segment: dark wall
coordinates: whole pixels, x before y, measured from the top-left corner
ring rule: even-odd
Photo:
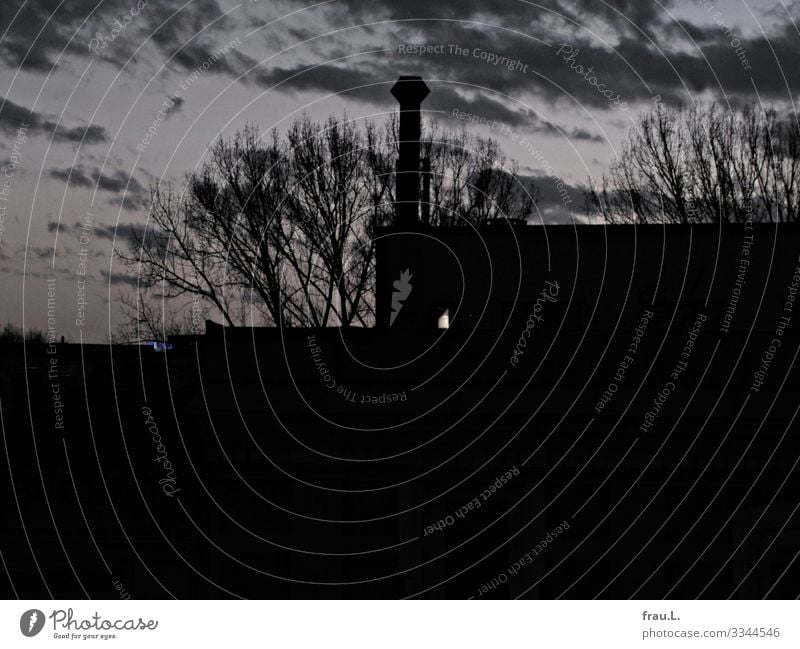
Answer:
[[[662,310],[679,302],[685,307],[692,305],[710,315],[715,328],[729,306],[743,259],[746,263],[743,287],[729,329],[739,332],[753,327],[771,331],[773,322],[800,254],[800,227],[794,224],[735,226],[698,225],[694,226],[537,226],[481,228],[457,227],[422,230],[413,234],[382,230],[377,246],[378,326],[389,325],[393,284],[407,268],[413,275],[412,290],[393,326],[402,329],[435,329],[438,309],[448,307],[452,326],[500,330],[514,313],[528,315],[547,280],[560,284],[559,300],[570,303],[562,325],[569,329],[609,330],[618,325],[632,325],[651,304]],[[760,307],[763,317],[755,317]]]

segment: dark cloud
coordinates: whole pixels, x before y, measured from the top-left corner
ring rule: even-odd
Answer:
[[[697,73],[698,66],[691,61],[683,60],[679,71],[700,88],[717,89],[725,93],[754,96],[756,87],[760,94],[771,100],[787,100],[800,94],[800,35],[794,25],[787,24],[781,32],[768,38],[740,38],[740,48],[751,69],[745,69],[736,48],[730,42],[736,38],[735,32],[730,38],[719,30],[714,41],[702,47],[703,58],[707,61],[705,65],[706,76]],[[710,78],[712,70],[715,78]]]
[[[182,111],[185,100],[181,97],[173,97],[168,98],[170,99],[170,103],[164,111],[165,119],[167,119],[171,116]]]
[[[280,92],[337,92],[364,84],[391,80],[403,73],[418,73],[435,80],[464,82],[513,97],[532,96],[553,104],[568,98],[590,109],[613,110],[606,98],[554,54],[560,42],[569,42],[580,49],[580,65],[594,68],[597,77],[629,103],[659,95],[669,104],[691,100],[687,93],[712,92],[738,97],[754,95],[753,84],[767,100],[787,100],[800,87],[800,37],[789,20],[792,8],[775,14],[787,22],[784,29],[765,38],[739,36],[752,70],[744,70],[729,42],[736,34],[727,35],[709,19],[701,26],[669,14],[676,1],[646,2],[639,0],[542,0],[536,4],[512,0],[371,0],[338,0],[281,25],[280,33],[296,42],[314,36],[314,41],[297,52],[312,52],[319,61],[375,47],[393,50],[387,56],[354,57],[345,64],[297,65],[292,60],[277,67],[258,66],[256,60],[236,49],[219,58],[214,55],[231,35],[242,34],[237,11],[226,17],[217,0],[196,0],[183,7],[183,0],[150,1],[117,38],[96,56],[119,66],[147,35],[173,71],[190,73],[213,57],[208,73],[238,77],[255,66],[243,81],[268,88],[281,82]],[[97,34],[105,34],[136,5],[130,0],[104,0],[90,17],[91,5],[53,0],[5,0],[0,6],[0,28],[4,28],[21,9],[0,49],[0,58],[38,71],[48,70],[55,55],[79,29],[69,48],[70,52],[92,57],[87,44]],[[530,73],[514,72],[473,59],[447,55],[412,57],[397,54],[397,45],[404,42],[453,44],[488,51],[530,65]],[[278,16],[308,4],[297,0],[277,0],[274,4],[258,3],[248,11]],[[58,138],[73,141],[86,134],[93,142],[105,137],[102,129],[58,129]],[[347,96],[359,101],[386,101],[381,86],[349,90]],[[367,26],[323,36],[330,28]],[[611,35],[611,44],[603,44],[591,32]],[[43,35],[31,48],[30,35],[44,27]],[[258,36],[268,43],[277,36],[267,30]],[[507,113],[503,119],[515,124],[513,115]],[[491,118],[501,117],[497,108]]]
[[[766,101],[779,102],[792,101],[800,90],[800,35],[790,26],[769,38],[745,38],[734,33],[726,34],[718,26],[693,27],[691,33],[696,45],[666,55],[642,39],[623,38],[613,51],[586,43],[576,44],[579,54],[573,59],[585,69],[593,68],[595,74],[629,102],[648,100],[658,95],[669,104],[688,103],[702,93],[710,92],[721,101],[735,104],[758,101],[759,96]],[[587,87],[582,89],[575,83],[586,81],[567,66],[574,79],[560,75],[567,87],[590,105],[602,105],[603,96]]]
[[[664,18],[664,9],[675,3],[671,0],[665,0],[659,3],[636,0],[607,0],[601,3],[594,0],[541,0],[536,3],[502,0],[441,0],[434,2],[427,0],[372,0],[367,3],[360,0],[339,0],[334,4],[342,19],[353,21],[357,18],[365,22],[377,19],[385,19],[401,21],[446,20],[473,20],[480,19],[491,24],[513,25],[526,31],[530,28],[540,29],[543,19],[556,19],[583,24],[601,19],[620,30],[650,29]]]
[[[135,0],[104,0],[100,2],[64,2],[60,0],[3,0],[0,4],[0,32],[8,29],[0,45],[0,58],[10,65],[38,72],[49,72],[62,48],[82,57],[96,56],[120,66],[146,37],[151,37],[163,54],[168,56],[174,53],[193,36],[223,14],[215,0],[195,0],[186,4],[183,0],[151,0],[142,4]],[[178,54],[178,65],[190,66],[192,54],[201,56],[202,44],[191,45],[189,54]],[[96,46],[103,38],[110,39],[115,28],[119,33],[102,48]],[[226,26],[226,21],[220,20],[215,24],[218,28]],[[93,38],[97,39],[94,52],[89,47]]]
[[[115,225],[109,225],[95,224],[91,230],[93,238],[112,240],[129,239],[135,234],[141,240],[145,230],[145,225],[140,223],[128,222]],[[48,233],[57,231],[62,232],[71,231],[78,233],[86,226],[80,222],[75,222],[71,225],[55,222],[49,222],[47,226]]]
[[[23,0],[6,0],[0,4],[0,31],[4,32],[4,37],[0,45],[0,57],[9,65],[42,72],[50,70],[52,66],[51,55],[67,43],[67,30],[63,29],[63,22],[49,19],[59,3],[54,0],[43,0],[39,2],[27,2]],[[63,16],[69,15],[73,20],[75,15],[69,7],[64,7]],[[40,42],[32,42],[31,36],[42,31]]]
[[[124,191],[141,195],[143,192],[143,188],[136,179],[119,170],[110,175],[101,175],[98,170],[94,170],[93,174],[93,178],[97,183],[99,188],[106,191],[120,193]]]
[[[25,108],[5,98],[0,100],[0,130],[9,135],[15,136],[21,127],[26,128],[25,135],[41,135],[52,136],[55,141],[90,144],[97,144],[108,140],[105,129],[96,125],[68,127],[53,121],[42,114]]]
[[[538,95],[554,102],[570,94],[582,103],[607,109],[610,101],[573,71],[556,55],[557,45],[550,47],[537,40],[518,35],[456,23],[432,23],[412,31],[400,24],[391,40],[380,43],[389,51],[370,55],[368,62],[358,57],[343,63],[258,69],[246,78],[248,82],[289,94],[304,92],[340,94],[342,98],[382,105],[394,105],[388,91],[400,74],[417,74],[423,76],[433,91],[424,105],[425,109],[450,113],[456,108],[517,127],[527,127],[538,133],[566,134],[577,139],[598,140],[597,136],[585,128],[563,129],[545,117],[540,117],[523,103]],[[401,52],[400,47],[410,43],[438,46],[438,52],[420,56]],[[490,53],[496,64],[480,57]],[[535,108],[543,108],[540,100]]]
[[[215,0],[195,0],[187,4],[180,0],[169,0],[148,5],[147,19],[153,41],[159,48],[165,58],[172,57],[172,67],[184,71],[192,71],[213,56],[220,49],[220,44],[214,34],[230,26],[230,20],[223,17],[223,12]],[[215,60],[209,71],[219,73],[233,73],[234,69],[223,57]]]
[[[386,52],[320,66],[286,66],[257,71],[247,79],[267,88],[279,84],[279,92],[343,92],[343,97],[386,104],[386,89],[381,85],[357,88],[366,84],[389,82],[401,74],[419,74],[430,80],[464,84],[485,95],[484,108],[491,108],[488,98],[504,105],[486,115],[518,125],[530,118],[513,100],[526,98],[558,108],[568,102],[587,110],[620,111],[619,103],[633,104],[658,97],[667,104],[689,103],[698,94],[708,92],[736,103],[756,99],[755,87],[765,100],[777,102],[792,100],[800,90],[800,34],[790,22],[767,37],[747,37],[733,29],[727,31],[711,21],[700,24],[674,19],[668,11],[673,2],[653,3],[636,0],[614,0],[610,2],[547,0],[536,5],[495,0],[430,3],[426,0],[361,2],[356,0],[339,0],[330,5],[329,20],[342,26],[385,20],[397,21],[387,25],[347,31],[347,36],[359,42],[361,50],[385,48]],[[397,47],[409,43],[444,46],[444,51],[420,56],[401,53]],[[478,50],[519,64],[515,69],[493,65],[472,55]],[[594,35],[603,31],[602,24],[613,31],[612,41],[604,44]],[[565,43],[578,53],[570,62],[558,51]],[[331,59],[349,53],[332,43],[327,47]],[[466,49],[467,56],[454,55],[450,45]],[[618,103],[610,103],[608,94],[618,97]]]
[[[387,88],[379,83],[386,78],[380,75],[381,70],[372,64],[349,67],[331,64],[297,66],[292,68],[276,67],[268,69],[256,69],[246,77],[246,81],[257,84],[265,88],[279,87],[282,92],[293,93],[304,91],[343,93],[347,97],[370,101],[382,96],[387,92]]]
[[[535,174],[520,177],[523,183],[531,183],[537,188],[537,204],[540,209],[548,209],[554,206],[560,206],[565,207],[565,202],[575,213],[582,212],[585,205],[584,195],[586,187],[572,184],[562,179],[542,174]]]
[[[486,119],[495,131],[501,124],[526,133],[544,134],[573,140],[602,141],[601,137],[582,128],[576,128],[558,125],[540,116],[535,112],[524,107],[513,109],[508,108],[507,103],[481,94],[474,97],[468,97],[456,91],[453,87],[435,87],[424,107],[435,118],[446,120],[457,126],[470,124],[472,118],[461,116],[465,113],[478,119]]]
[[[62,181],[70,186],[89,189],[94,188],[118,195],[111,199],[112,204],[120,205],[126,209],[135,210],[141,208],[145,192],[144,188],[135,177],[130,176],[120,169],[109,174],[103,174],[98,167],[88,169],[81,165],[76,165],[75,167],[63,169],[51,169],[48,173],[51,178]]]
[[[407,0],[400,2],[393,0],[338,0],[329,6],[330,20],[338,27],[367,24],[363,31],[368,34],[375,28],[368,25],[377,21],[397,21],[390,25],[391,36],[417,41],[454,43],[470,47],[492,42],[494,51],[512,55],[537,66],[543,53],[535,39],[551,44],[561,39],[573,40],[599,34],[613,34],[612,39],[629,37],[658,42],[666,26],[675,21],[669,10],[678,3],[674,0],[651,2],[640,0],[542,0],[535,3],[522,0]],[[458,74],[464,74],[467,62],[453,63]],[[546,76],[549,67],[545,61],[542,71]]]
[[[47,232],[56,232],[60,233],[66,231],[68,227],[64,224],[59,222],[49,222],[47,225]],[[81,224],[76,224],[79,226]]]
[[[650,37],[654,37],[659,28],[673,19],[666,12],[677,3],[673,0],[663,0],[659,2],[652,2],[640,0],[605,0],[601,2],[594,0],[583,0],[576,2],[565,1],[557,3],[570,19],[580,24],[585,25],[590,21],[599,19],[604,21],[615,28],[618,33],[644,34]]]
[[[101,270],[100,272],[104,281],[113,285],[125,285],[136,286],[139,280],[134,276],[127,275],[122,273],[109,272],[105,270]]]
[[[51,259],[53,255],[53,247],[46,247],[28,246],[27,251],[34,256],[39,259]]]
[[[109,200],[109,204],[121,207],[124,209],[133,211],[140,210],[143,206],[142,195],[127,193],[121,196],[114,197]]]
[[[539,116],[520,102],[511,101],[502,93],[494,92],[490,89],[474,92],[474,84],[429,81],[432,91],[424,105],[424,109],[435,119],[442,119],[465,123],[452,115],[455,110],[462,111],[483,119],[510,125],[527,131],[581,140],[600,141],[601,137],[584,129],[559,126]],[[265,87],[279,86],[287,92],[309,91],[335,94],[340,93],[343,97],[380,105],[392,101],[389,91],[396,79],[395,73],[391,72],[392,62],[387,62],[382,68],[375,64],[364,66],[345,67],[334,65],[323,65],[311,67],[300,66],[293,69],[277,68],[258,72],[253,80]]]
[[[144,235],[145,225],[141,223],[136,223],[131,222],[127,223],[121,223],[117,225],[96,225],[93,231],[93,236],[100,238],[112,240],[128,239],[135,235],[137,239],[141,239]]]
[[[61,181],[75,187],[91,188],[94,184],[90,179],[79,167],[70,169],[52,169],[48,172],[50,177]]]
[[[136,5],[136,0],[104,0],[100,2],[63,2],[59,0],[4,0],[0,5],[0,32],[5,32],[0,48],[0,58],[8,65],[36,72],[47,73],[51,71],[60,52],[65,49],[74,54],[90,57],[89,40],[98,32],[110,34],[114,26],[114,20],[123,20]],[[120,38],[121,42],[127,35],[123,34]]]
[[[576,61],[627,103],[647,100],[658,94],[667,104],[691,101],[690,94],[709,91],[730,96],[733,103],[754,95],[754,83],[765,100],[785,101],[800,91],[800,36],[790,23],[768,38],[738,36],[751,68],[745,71],[730,42],[737,34],[726,34],[708,18],[702,26],[669,14],[676,1],[646,2],[639,0],[542,0],[536,4],[512,0],[371,0],[338,0],[281,25],[280,33],[297,41],[314,37],[300,52],[314,54],[310,64],[298,65],[291,55],[278,67],[261,66],[237,47],[223,56],[215,55],[233,35],[242,35],[239,13],[224,17],[217,0],[196,0],[183,7],[182,0],[150,1],[115,41],[96,56],[119,66],[146,34],[173,71],[189,74],[213,58],[206,72],[237,78],[250,69],[242,81],[264,87],[278,86],[279,92],[341,92],[355,101],[386,104],[386,87],[367,84],[388,82],[405,73],[423,74],[427,79],[468,84],[483,89],[484,99],[468,98],[488,111],[486,116],[520,126],[531,116],[503,96],[542,100],[552,107],[567,101],[592,110],[616,110],[600,92],[555,53],[562,42],[568,42],[581,51]],[[21,6],[21,14],[0,47],[0,59],[42,71],[90,13],[86,5],[46,0],[23,4],[23,0],[6,0],[0,9],[0,28],[6,26]],[[503,56],[529,66],[528,72],[513,71],[475,59],[448,54],[418,57],[398,54],[397,45],[406,42],[455,45]],[[69,50],[90,57],[88,42],[97,34],[104,34],[135,5],[129,0],[105,0],[79,31]],[[43,120],[43,127],[65,141],[78,141],[84,134],[91,143],[105,139],[105,132],[96,126],[54,129],[53,121]],[[279,15],[307,5],[296,0],[279,0],[268,7],[267,3],[254,5],[248,13]],[[312,63],[375,48],[392,51],[316,67]],[[46,24],[44,35],[25,57],[30,35]],[[329,29],[362,25],[366,26],[326,36]],[[269,43],[277,37],[267,29],[257,37]],[[603,43],[593,34],[611,34],[611,43]],[[594,139],[586,129],[573,133],[579,138]],[[177,102],[172,113],[182,110]]]

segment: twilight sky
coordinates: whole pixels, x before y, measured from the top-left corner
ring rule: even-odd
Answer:
[[[325,2],[193,0],[1,0],[0,15],[0,322],[47,330],[49,279],[55,330],[73,341],[102,342],[119,321],[118,294],[133,289],[113,251],[114,241],[147,221],[145,201],[150,184],[169,181],[180,192],[185,175],[203,162],[208,145],[248,123],[279,129],[304,112],[319,120],[330,114],[381,120],[397,106],[388,91],[399,74],[421,74],[433,91],[423,107],[443,126],[494,136],[526,175],[537,177],[542,194],[538,212],[545,222],[583,221],[582,187],[605,170],[637,115],[659,101],[672,105],[714,100],[731,107],[759,101],[789,112],[800,97],[800,1],[744,0],[539,0],[329,0]],[[555,180],[569,187],[574,202],[565,208]]]

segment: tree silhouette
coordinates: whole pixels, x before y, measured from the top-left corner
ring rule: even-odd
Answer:
[[[187,319],[175,313],[192,299],[202,301],[204,313],[217,313],[228,326],[267,324],[277,326],[368,326],[374,322],[375,229],[393,223],[395,192],[395,164],[398,153],[396,117],[379,126],[369,122],[360,128],[353,121],[330,118],[322,125],[303,117],[294,122],[283,137],[274,131],[262,138],[257,128],[250,125],[226,141],[219,140],[209,149],[209,158],[197,172],[188,176],[182,194],[156,184],[151,189],[148,226],[143,233],[134,233],[126,248],[117,251],[139,281],[140,293],[120,297],[128,315],[127,338],[162,338],[176,330],[187,331]],[[424,137],[421,149],[428,162],[425,171],[431,190],[427,225],[483,224],[496,219],[526,219],[533,205],[533,190],[518,181],[515,163],[508,163],[493,140],[432,128]],[[152,304],[161,299],[161,309]]]
[[[611,223],[644,223],[793,222],[800,218],[800,125],[797,114],[779,115],[775,109],[747,106],[739,110],[723,110],[714,104],[692,106],[688,109],[674,109],[658,106],[642,117],[636,127],[631,130],[621,153],[598,184],[592,182],[586,197],[589,212]]]

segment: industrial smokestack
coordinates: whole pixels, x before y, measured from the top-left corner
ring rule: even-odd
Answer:
[[[396,216],[395,225],[399,230],[408,231],[416,229],[419,223],[419,194],[421,115],[420,111],[422,103],[430,91],[420,76],[401,76],[390,91],[400,104],[399,149],[399,157],[396,170]]]

